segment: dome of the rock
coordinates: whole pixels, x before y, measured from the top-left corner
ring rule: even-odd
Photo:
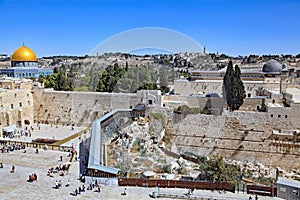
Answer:
[[[11,61],[18,62],[18,61],[27,62],[36,62],[37,60],[36,54],[29,48],[25,46],[23,46],[15,50],[12,56]]]

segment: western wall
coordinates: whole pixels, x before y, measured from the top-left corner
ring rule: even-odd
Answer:
[[[239,160],[245,162],[261,162],[268,166],[278,166],[290,170],[300,167],[299,162],[293,162],[300,157],[300,136],[289,130],[299,128],[299,125],[295,124],[296,126],[287,118],[283,117],[271,117],[269,112],[238,111],[232,112],[224,110],[221,115],[188,114],[185,116],[173,116],[173,120],[168,121],[167,129],[173,141],[170,150],[182,154],[192,155],[211,156],[215,154],[220,154],[228,159]],[[277,115],[272,110],[273,116]],[[279,134],[274,134],[277,130]]]
[[[260,162],[266,165],[279,166],[290,170],[294,168],[300,167],[299,163],[292,161],[300,156],[299,150],[300,144],[297,133],[297,131],[293,132],[291,130],[299,129],[300,125],[298,117],[299,104],[293,103],[286,107],[276,106],[276,102],[281,103],[279,99],[246,98],[244,104],[239,111],[229,112],[224,108],[224,100],[220,98],[172,95],[168,96],[163,96],[161,100],[159,95],[153,95],[153,102],[156,102],[155,112],[167,113],[163,111],[168,110],[168,122],[165,127],[172,138],[169,150],[178,153],[187,154],[191,153],[195,155],[206,156],[210,156],[218,153],[229,159],[239,160],[245,162]],[[136,94],[77,92],[63,92],[44,89],[35,89],[33,93],[34,103],[34,116],[35,122],[58,124],[90,125],[90,123],[112,109],[132,108],[139,103],[149,103],[149,95],[145,95],[145,91]],[[201,114],[183,114],[173,113],[173,109],[181,105],[187,105],[192,108],[198,107],[201,110],[207,108],[213,111],[211,115]],[[278,137],[274,132],[284,133]],[[265,110],[261,111],[262,106],[265,106]]]
[[[95,120],[113,109],[127,108],[127,109],[131,108],[140,102],[141,97],[137,94],[113,93],[85,92],[69,92],[57,91],[45,89],[40,89],[36,88],[33,95],[34,99],[34,118],[36,122],[55,124],[59,124],[70,125],[72,124],[80,126],[88,126]]]
[[[142,103],[156,105],[160,105],[160,91],[148,91],[142,90],[135,93],[122,93],[88,92],[73,92],[55,91],[52,89],[43,89],[35,88],[33,93],[34,103],[34,121],[43,123],[58,124],[69,125],[73,124],[79,126],[89,126],[92,122],[106,113],[114,109],[133,109],[137,104]]]

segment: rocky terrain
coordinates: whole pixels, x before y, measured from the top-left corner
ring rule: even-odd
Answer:
[[[201,174],[201,167],[205,160],[209,160],[211,156],[206,153],[201,153],[201,148],[198,153],[187,148],[179,144],[178,137],[172,134],[172,130],[165,120],[162,114],[159,117],[157,113],[153,113],[148,117],[139,119],[128,126],[120,132],[116,133],[108,146],[108,165],[123,169],[127,172],[127,176],[134,177],[141,177],[145,171],[155,171],[157,177],[171,176],[177,179],[183,177],[200,178]],[[242,173],[244,182],[251,183],[260,183],[269,186],[278,175],[288,177],[300,179],[300,171],[296,169],[290,170],[286,170],[276,166],[275,161],[272,165],[264,164],[258,160],[253,160],[245,162],[240,161],[228,157],[224,159],[227,164],[237,166]],[[213,127],[213,121],[218,121],[218,118],[214,119],[207,116],[200,120],[202,124],[207,124],[200,128],[197,132],[201,129],[205,135],[205,130],[209,126]],[[209,135],[208,133],[205,139],[209,142],[203,146],[211,143]],[[196,143],[200,139],[186,137]],[[183,137],[180,141],[184,142]],[[189,149],[190,153],[185,152]],[[223,127],[214,127],[220,129]],[[222,135],[218,135],[217,137],[222,137]],[[176,131],[182,132],[180,129]],[[215,150],[212,146],[211,150]],[[186,129],[187,133],[190,130]]]

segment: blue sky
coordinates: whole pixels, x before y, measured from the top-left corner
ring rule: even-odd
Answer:
[[[21,46],[23,42],[35,51],[38,57],[56,55],[83,55],[87,54],[100,43],[113,35],[130,29],[146,27],[160,27],[174,30],[187,35],[206,47],[208,52],[217,52],[232,55],[267,54],[300,54],[300,0],[294,0],[177,0],[109,0],[105,1],[97,0],[76,0],[72,1],[54,0],[32,0],[28,1],[12,0],[0,0],[0,16],[1,20],[0,39],[0,53],[12,54],[17,47]]]

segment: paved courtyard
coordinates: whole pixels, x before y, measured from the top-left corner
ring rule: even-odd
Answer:
[[[153,191],[157,191],[157,188],[127,187],[127,196],[120,195],[124,191],[124,187],[120,187],[106,186],[102,185],[100,193],[88,190],[77,196],[73,196],[69,193],[73,193],[74,189],[83,185],[78,180],[79,162],[73,162],[68,173],[63,177],[56,174],[52,177],[47,176],[47,171],[51,166],[56,166],[69,160],[68,153],[46,150],[48,151],[40,150],[38,154],[35,153],[35,149],[27,149],[26,154],[21,150],[8,153],[0,153],[0,162],[3,162],[4,168],[0,169],[1,178],[0,185],[0,199],[13,199],[17,198],[28,199],[73,199],[77,198],[86,199],[139,199],[151,199],[148,194]],[[196,190],[194,192],[194,196],[203,197],[209,197],[221,199],[248,199],[250,195],[242,194],[234,194],[229,192],[222,194],[216,192]],[[167,189],[161,188],[160,192],[164,193],[181,194],[187,193],[187,189]],[[35,182],[27,182],[28,176],[35,172],[38,176],[38,180]],[[59,189],[54,189],[56,179],[57,180],[61,180],[63,186]],[[10,172],[13,164],[16,168],[15,174]],[[277,199],[279,198],[259,197],[259,199]],[[64,187],[68,180],[70,180],[70,187]],[[60,161],[60,156],[63,156],[63,162]],[[89,186],[86,182],[86,188]]]
[[[30,128],[31,126],[33,129],[30,136],[25,136],[25,135],[12,138],[6,137],[5,138],[1,137],[0,136],[0,140],[9,140],[26,142],[30,142],[35,139],[39,138],[43,138],[60,140],[70,136],[81,131],[82,130],[86,129],[88,127],[74,127],[73,130],[71,126],[65,126],[59,125],[57,126],[53,125],[53,126],[45,124],[40,124],[38,129],[37,123],[36,125],[35,123],[34,125],[27,126]],[[73,143],[75,147],[78,142],[78,138],[74,138],[76,139],[72,141],[72,140],[62,145],[68,146],[72,146]],[[88,137],[87,134],[83,134],[82,137]],[[17,129],[20,131],[21,133],[21,129]],[[19,135],[21,134],[17,134],[15,135]]]
[[[107,186],[101,184],[101,192],[99,193],[94,190],[87,190],[80,195],[76,196],[71,195],[75,189],[82,185],[82,183],[78,181],[79,175],[79,162],[77,161],[72,162],[70,169],[63,177],[55,173],[53,178],[46,175],[49,168],[58,166],[69,161],[70,160],[69,153],[49,150],[39,150],[38,155],[35,149],[31,148],[27,148],[25,153],[21,150],[16,150],[9,153],[0,153],[0,162],[2,162],[4,167],[0,169],[1,178],[0,185],[0,200],[20,198],[25,199],[77,199],[128,199],[133,200],[150,199],[149,194],[159,189],[155,188],[127,187],[127,195],[125,196],[121,195],[125,187]],[[42,125],[40,130],[35,130],[35,127],[31,137],[26,137],[15,138],[21,141],[30,141],[35,138],[39,137],[50,138],[54,136],[57,139],[61,139],[80,131],[86,127],[75,127],[75,130],[71,130],[71,127],[52,127],[49,125]],[[193,197],[219,199],[226,199],[230,200],[237,199],[243,199],[248,200],[250,195],[239,193],[241,194],[211,192],[212,191],[195,190]],[[170,189],[160,188],[160,193],[177,194],[181,195],[188,192],[187,189]],[[78,152],[79,143],[84,137],[88,137],[88,134],[84,134],[81,139],[76,138],[69,142],[69,145],[73,144]],[[38,180],[33,182],[27,182],[29,175],[34,173],[38,174]],[[55,189],[55,182],[60,180],[62,181],[62,187],[58,189]],[[259,196],[259,200],[276,200],[280,198],[263,197]],[[11,173],[12,165],[14,165],[16,170],[15,173]],[[68,180],[70,181],[70,187],[66,187]],[[84,188],[88,188],[88,183],[86,183]],[[60,161],[60,156],[62,156],[62,161]]]

